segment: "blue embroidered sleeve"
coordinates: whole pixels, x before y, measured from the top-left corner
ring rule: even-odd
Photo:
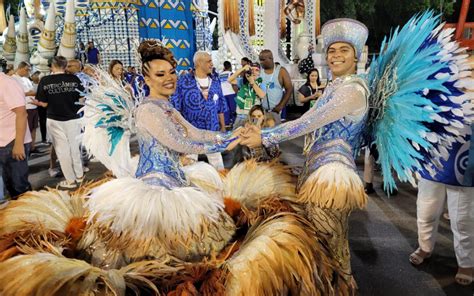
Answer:
[[[349,84],[336,90],[332,95],[333,97],[323,105],[319,107],[311,109],[298,119],[293,121],[287,122],[270,129],[266,129],[262,130],[262,143],[266,148],[284,141],[290,140],[295,138],[312,132],[330,123],[340,119],[347,115],[353,114],[361,110],[365,110],[367,102],[367,93],[364,88],[356,84]]]
[[[192,154],[204,154],[224,151],[228,145],[233,140],[230,133],[225,133],[209,134],[198,129],[192,130],[188,130],[190,124],[182,120],[182,116],[177,117],[173,115],[180,113],[165,110],[154,103],[146,103],[139,107],[136,114],[138,128],[146,131],[163,145],[171,149],[181,153]]]

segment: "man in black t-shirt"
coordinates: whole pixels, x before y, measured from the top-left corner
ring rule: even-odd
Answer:
[[[47,127],[63,173],[66,180],[60,182],[59,186],[66,189],[76,188],[78,184],[83,181],[83,169],[81,160],[79,135],[81,130],[78,112],[80,108],[78,104],[84,89],[78,77],[72,74],[65,74],[65,70],[67,65],[67,61],[64,57],[58,56],[53,58],[51,70],[52,74],[44,77],[40,80],[37,91],[35,104],[46,108],[47,112]]]

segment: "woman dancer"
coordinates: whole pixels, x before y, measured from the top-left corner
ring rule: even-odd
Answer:
[[[209,185],[206,191],[192,185],[179,161],[179,153],[203,153],[223,151],[229,142],[230,134],[198,130],[186,121],[168,100],[175,90],[177,78],[176,63],[171,52],[156,41],[144,41],[138,49],[142,59],[145,81],[150,89],[150,95],[142,101],[136,109],[134,116],[140,152],[138,163],[134,176],[119,178],[106,183],[94,189],[90,197],[87,205],[91,213],[89,221],[93,221],[99,233],[110,230],[115,233],[114,240],[119,246],[127,242],[130,247],[134,242],[141,247],[158,239],[163,243],[170,253],[184,260],[209,254],[211,250],[220,250],[234,234],[234,226],[230,218],[223,210],[223,202],[217,191],[222,185],[218,174],[211,168],[201,163],[199,167]],[[207,237],[210,241],[203,240],[204,231],[213,233]],[[157,211],[162,213],[156,216]]]

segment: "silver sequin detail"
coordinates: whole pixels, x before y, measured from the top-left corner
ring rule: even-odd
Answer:
[[[366,26],[360,22],[352,19],[344,18],[340,18],[338,19],[330,20],[323,25],[321,32],[323,38],[324,46],[324,52],[326,52],[328,47],[332,44],[336,42],[345,42],[350,44],[354,46],[356,53],[357,57],[360,58],[366,41],[368,37],[368,30]]]
[[[181,167],[179,160],[180,153],[189,154],[203,154],[224,151],[227,145],[226,141],[230,136],[230,134],[201,130],[194,127],[179,114],[168,101],[157,99],[146,99],[137,109],[136,114],[137,132],[139,144],[140,154],[139,164],[136,173],[136,177],[153,186],[163,186],[169,189],[182,186],[190,186]]]

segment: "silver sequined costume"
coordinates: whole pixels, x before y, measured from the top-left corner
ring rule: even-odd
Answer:
[[[333,254],[340,262],[349,278],[351,273],[350,264],[350,256],[347,237],[348,233],[348,217],[352,209],[364,207],[366,200],[363,184],[357,174],[354,159],[354,153],[361,146],[368,110],[368,99],[369,93],[366,81],[359,76],[353,75],[335,79],[327,88],[317,104],[299,119],[262,131],[262,141],[265,146],[269,146],[304,135],[308,135],[304,168],[299,178],[298,187],[299,201],[305,205],[308,217],[320,232],[328,236]]]

